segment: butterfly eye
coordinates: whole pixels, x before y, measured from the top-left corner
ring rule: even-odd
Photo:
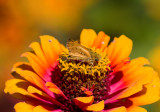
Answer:
[[[99,59],[97,58],[95,58],[95,61],[99,61]]]

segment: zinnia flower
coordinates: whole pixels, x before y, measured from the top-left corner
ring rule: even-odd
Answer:
[[[50,36],[41,36],[41,44],[34,42],[29,46],[34,50],[31,52],[25,52],[22,56],[28,57],[29,63],[23,62],[19,62],[14,65],[12,70],[12,74],[15,78],[7,81],[6,83],[5,92],[10,94],[19,99],[23,100],[25,102],[20,102],[15,105],[16,112],[83,112],[90,111],[113,112],[147,112],[144,108],[138,106],[150,104],[159,100],[160,90],[160,81],[156,72],[150,67],[147,59],[141,57],[131,60],[129,58],[130,53],[132,49],[132,41],[124,35],[122,35],[118,38],[114,38],[113,42],[108,45],[110,38],[103,32],[99,32],[98,35],[92,30],[88,29],[84,29],[81,34],[80,38],[80,42],[76,41],[71,41],[67,42],[67,49],[54,38]]]

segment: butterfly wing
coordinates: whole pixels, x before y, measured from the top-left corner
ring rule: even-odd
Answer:
[[[89,52],[88,48],[85,47],[81,45],[76,41],[71,41],[67,42],[67,48],[69,51],[69,56],[76,57],[87,58],[91,58],[90,52]]]

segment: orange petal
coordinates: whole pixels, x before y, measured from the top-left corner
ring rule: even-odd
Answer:
[[[53,97],[55,96],[51,93],[53,92],[48,91],[48,90],[45,85],[45,83],[38,75],[33,72],[26,70],[21,70],[20,68],[16,68],[14,69],[16,72],[17,73],[22,77],[34,85],[35,85],[40,88],[48,94],[52,96]]]
[[[141,67],[143,67],[145,65],[149,65],[150,64],[148,60],[146,58],[142,57],[138,57],[138,58],[132,60],[127,63],[128,62],[125,62],[116,66],[114,69],[114,70],[119,71],[123,71],[124,72],[125,70],[125,73],[130,73],[134,71],[135,71]]]
[[[55,104],[60,105],[58,106],[63,106],[63,105],[52,97],[38,89],[32,86],[29,86],[27,89],[28,92],[33,94],[37,94],[43,97],[43,99],[44,97],[46,101],[53,102]]]
[[[26,91],[26,86],[27,86],[30,84],[24,80],[18,79],[12,79],[8,80],[5,84],[5,87],[4,92],[7,93],[8,93],[18,99],[25,100],[26,100],[26,96],[29,97],[29,96],[34,98],[38,98],[36,96],[30,93],[28,93],[27,89]]]
[[[58,109],[57,110],[49,109],[50,108],[47,109],[44,107],[40,105],[36,106],[33,110],[33,112],[62,112],[62,110]]]
[[[47,82],[46,85],[47,88],[51,91],[56,94],[58,94],[62,95],[65,99],[68,99],[64,94],[55,84],[51,82]]]
[[[12,94],[16,93],[20,93],[24,95],[28,95],[28,93],[25,89],[21,88],[18,87],[17,84],[23,82],[25,83],[26,81],[25,80],[17,79],[11,79],[7,81],[6,80],[4,92],[7,93]]]
[[[13,72],[14,70],[14,69],[22,65],[25,65],[30,66],[30,64],[26,62],[18,62],[14,64],[12,70]]]
[[[120,93],[114,97],[113,97],[110,99],[105,101],[105,103],[109,101],[110,101],[110,102],[115,100],[118,99],[125,98],[133,95],[134,94],[135,94],[141,91],[142,89],[143,91],[143,86],[152,82],[153,81],[153,77],[155,73],[153,69],[150,67],[141,67],[141,70],[138,70],[134,72],[136,73],[126,75],[125,79],[124,77],[125,82],[122,81],[124,80],[118,81],[122,83],[117,83],[118,87],[117,85],[116,88],[112,89],[111,92],[114,93],[114,92],[125,88],[125,90],[124,90]],[[128,79],[126,82],[127,76],[128,78],[129,77]],[[112,88],[115,86],[113,85],[111,88]],[[133,77],[130,77],[128,76],[132,76]]]
[[[61,45],[62,51],[67,52],[67,51],[66,47],[62,44]]]
[[[90,96],[93,95],[92,91],[88,91],[88,90],[84,92],[86,94]]]
[[[154,70],[152,69],[154,68],[148,67],[142,67],[138,69],[131,73],[123,73],[126,75],[123,80],[128,82],[125,83],[128,84],[126,83],[131,84],[132,84],[132,83],[137,81],[138,80],[142,81],[140,82],[144,84],[151,82],[153,77],[152,74],[155,74]]]
[[[12,73],[12,77],[13,76],[16,78],[21,79],[25,79],[22,77],[17,73],[16,73],[15,69],[18,68],[20,68],[24,70],[31,70],[32,72],[32,68],[29,63],[25,62],[18,62],[14,64],[12,70],[11,75]]]
[[[21,76],[28,81],[35,85],[39,87],[43,90],[45,91],[45,83],[38,75],[33,72],[26,70],[22,70],[19,68],[15,68],[14,70]]]
[[[145,105],[153,103],[159,100],[160,98],[160,81],[157,73],[151,75],[155,76],[153,77],[153,81],[149,84],[143,86],[146,88],[146,93],[143,95],[138,96],[133,98],[130,98],[130,100],[133,101],[134,106],[135,105]]]
[[[133,106],[131,107],[128,109],[127,108],[127,112],[147,112],[147,110],[141,107]]]
[[[42,96],[47,97],[48,97],[48,95],[40,90],[32,86],[29,86],[27,89],[28,92],[33,94],[36,93]]]
[[[84,87],[81,87],[82,92],[83,91],[84,91],[88,90]]]
[[[140,67],[140,68],[131,73],[122,73],[124,74],[123,79],[116,84],[114,84],[119,86],[117,86],[114,88],[113,89],[114,85],[113,86],[111,89],[111,91],[112,93],[121,89],[128,88],[124,91],[123,92],[123,93],[121,97],[121,99],[123,95],[123,97],[127,97],[131,95],[136,93],[137,92],[141,91],[143,89],[143,85],[147,84],[151,82],[153,78],[153,74],[155,73],[153,69],[150,67]]]
[[[150,62],[148,61],[149,60],[143,57],[139,57],[130,61],[132,62],[129,64],[130,69],[128,69],[128,73],[129,72],[136,70],[140,67],[144,66],[145,65],[150,65]]]
[[[61,44],[58,42],[59,41],[54,38],[54,37],[47,35],[43,36],[40,37],[41,41],[42,48],[45,55],[48,61],[49,63],[50,61],[50,65],[53,64],[54,64],[54,63],[58,58],[58,54],[59,56],[60,52],[62,52]]]
[[[146,77],[144,78],[146,81],[147,76],[149,80],[145,83],[149,83],[147,82],[151,81],[152,75],[150,75],[154,72],[152,68],[150,67],[144,67],[144,65],[149,64],[148,60],[142,57],[139,57],[139,58],[131,60],[132,61],[123,62],[122,64],[118,64],[114,69],[115,72],[120,71],[122,71],[123,75],[123,79],[119,82],[124,85],[122,86],[119,84],[115,84],[118,85],[116,88],[113,88],[112,86],[111,90],[112,88],[111,92],[113,89],[118,91],[119,90],[123,88],[121,87],[125,88],[136,82],[136,81],[142,79],[143,81],[142,77]]]
[[[103,31],[99,32],[97,37],[95,39],[93,43],[92,47],[99,48],[103,50],[107,47],[108,43],[109,43],[110,37],[103,32],[101,32]]]
[[[102,40],[105,36],[105,33],[103,32],[99,32],[97,37],[95,39],[92,45],[92,47],[99,48]]]
[[[32,53],[28,52],[27,52],[23,54],[22,55],[22,56],[27,57],[32,67],[37,74],[42,78],[44,77],[46,70],[45,66],[43,65],[38,57]]]
[[[18,112],[33,112],[33,108],[36,107],[30,104],[28,104],[24,102],[21,102],[17,103],[14,107],[15,111]]]
[[[89,96],[93,95],[93,92],[88,90],[87,88],[81,87],[81,90],[85,92],[84,93],[88,95]]]
[[[103,100],[95,104],[93,104],[89,106],[85,107],[84,111],[85,110],[90,111],[100,111],[104,109],[104,101]]]
[[[76,105],[82,109],[86,106],[87,106],[92,104],[94,100],[94,96],[90,96],[88,97],[80,97],[74,98],[74,101]]]
[[[52,108],[46,107],[46,108],[40,105],[36,106],[33,105],[28,103],[22,102],[17,103],[14,107],[15,111],[18,112],[62,112],[62,111],[58,109],[59,110],[50,109]]]
[[[119,38],[115,38],[113,42],[109,45],[107,52],[109,58],[111,62],[111,65],[114,66],[118,64],[124,60],[126,60],[129,56],[131,52],[132,48],[132,40],[131,40],[127,37],[125,35],[121,35]]]
[[[24,80],[18,79],[11,79],[6,82],[4,92],[6,93],[10,93],[8,94],[12,95],[18,99],[23,99],[24,96],[30,96],[36,98],[38,98],[36,96],[31,93],[29,93],[26,89],[27,86],[28,88],[29,84],[29,83]]]
[[[123,84],[127,86],[123,86],[128,88],[124,90],[119,97],[120,98],[122,98],[130,96],[142,90],[143,89],[143,85],[150,83],[152,81],[154,73],[153,69],[149,67],[144,67],[140,70],[135,71],[135,72],[134,74],[130,74],[130,78],[129,75],[125,78],[123,79],[128,81],[124,82],[125,83]]]
[[[45,56],[43,52],[39,43],[38,42],[34,42],[30,44],[30,46],[34,51],[41,61],[41,63],[43,63],[47,69],[49,66],[49,64],[48,64]]]
[[[38,105],[40,106],[36,106],[33,110],[33,112],[52,112],[48,110],[47,110],[42,106]]]
[[[106,111],[105,110],[101,112],[127,112],[128,112],[124,106],[120,107],[118,107],[110,110],[106,110]]]
[[[132,95],[142,90],[143,89],[143,85],[141,84],[138,83],[140,82],[136,82],[132,85],[129,86],[131,87],[129,87],[122,92],[120,94],[118,98],[116,99],[119,99],[127,97]]]
[[[6,93],[8,93],[18,99],[24,100],[28,100],[28,98],[32,98],[31,97],[36,99],[40,101],[41,101],[41,99],[35,95],[31,93],[33,93],[36,92],[40,94],[41,94],[43,93],[39,91],[32,88],[30,88],[29,83],[23,80],[19,79],[11,79],[10,81],[9,79],[6,83],[6,85],[4,91]],[[52,98],[50,97],[52,102],[55,104],[62,106],[62,104],[57,101],[52,97]],[[28,88],[28,91],[25,89]]]
[[[89,48],[91,47],[94,41],[94,40],[97,36],[96,32],[94,30],[90,29],[83,29],[80,36],[80,43],[84,46],[85,46]]]

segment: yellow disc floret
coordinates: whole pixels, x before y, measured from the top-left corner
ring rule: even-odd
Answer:
[[[65,73],[64,74],[64,77],[67,77],[67,80],[72,80],[72,81],[80,79],[78,78],[81,77],[85,77],[86,81],[88,81],[93,80],[91,81],[97,80],[101,81],[102,80],[106,77],[106,73],[107,73],[109,69],[110,71],[109,62],[109,61],[106,55],[105,55],[101,52],[97,50],[95,50],[95,53],[99,54],[101,57],[98,61],[94,62],[97,63],[93,65],[89,64],[88,59],[87,61],[83,61],[87,59],[81,60],[83,59],[78,59],[78,56],[76,60],[71,58],[69,58],[69,54],[64,52],[61,55],[59,59],[59,66],[61,70],[61,72]],[[78,74],[81,74],[81,76],[76,75]],[[87,75],[87,79],[86,77]]]

